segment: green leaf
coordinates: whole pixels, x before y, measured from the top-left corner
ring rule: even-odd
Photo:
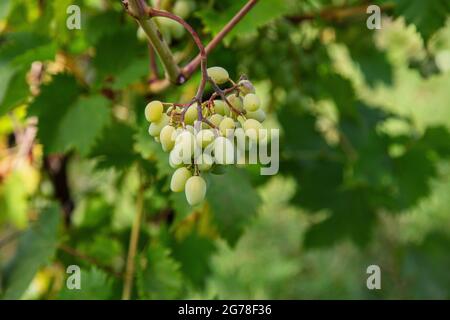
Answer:
[[[121,89],[126,87],[129,85],[134,83],[138,81],[149,73],[149,66],[148,59],[140,59],[134,61],[121,72],[117,75],[112,86],[113,89]]]
[[[358,244],[363,245],[367,243],[371,235],[371,230],[376,217],[374,208],[372,208],[370,199],[371,195],[370,190],[362,188],[345,191],[336,195],[333,203],[329,204],[331,216],[323,222],[315,225],[307,231],[304,241],[305,246],[310,247],[314,247],[327,246],[345,238],[349,238]]]
[[[274,0],[265,0],[263,1],[259,1],[247,15],[242,19],[224,39],[225,43],[229,44],[234,37],[247,35],[256,33],[258,28],[279,17],[288,12],[288,6],[284,1]],[[206,27],[206,29],[214,35],[216,35],[228,22],[247,2],[246,0],[233,0],[230,4],[226,6],[224,10],[215,10],[211,8],[201,10],[197,14],[202,20]]]
[[[260,202],[260,198],[256,191],[249,182],[248,178],[243,171],[233,168],[229,168],[225,174],[221,175],[210,175],[207,195],[207,199],[211,207],[211,210],[221,235],[231,244],[235,243],[243,231],[246,226],[256,213]]]
[[[181,291],[182,285],[182,277],[178,263],[170,256],[170,251],[166,248],[160,245],[152,244],[147,249],[145,253],[141,255],[138,262],[137,279],[137,286],[140,299],[174,299],[178,297]]]
[[[410,292],[414,299],[450,299],[450,275],[447,268],[450,264],[450,257],[448,254],[448,250],[450,243],[449,237],[443,234],[433,233],[428,236],[424,242],[418,245],[412,245],[407,248],[403,260],[401,274],[406,279],[405,283],[408,283],[408,292]]]
[[[58,298],[64,300],[106,300],[112,298],[113,288],[113,284],[111,279],[102,271],[96,268],[92,268],[88,271],[81,269],[80,272],[80,289],[70,289],[65,285],[60,293]]]
[[[150,160],[155,162],[157,170],[158,177],[161,178],[165,176],[173,174],[174,169],[170,167],[168,160],[169,156],[168,154],[162,150],[161,144],[156,142],[153,137],[149,135],[146,129],[141,128],[135,136],[135,142],[134,147],[137,152],[146,160]]]
[[[67,151],[73,148],[78,150],[82,155],[86,155],[94,145],[96,140],[100,135],[103,128],[107,125],[110,120],[110,114],[109,101],[104,97],[97,95],[86,97],[80,97],[73,106],[68,109],[67,112],[61,120],[57,130],[55,140],[51,150],[54,152],[62,152]]]
[[[450,2],[447,0],[431,0],[427,1],[419,0],[395,0],[396,6],[395,8],[397,15],[404,16],[407,23],[414,24],[425,41],[426,41],[439,29],[444,26],[447,16],[450,11]]]
[[[95,146],[91,149],[90,157],[93,157],[97,159],[97,167],[102,168],[113,167],[117,169],[124,169],[132,165],[133,161],[137,159],[137,156],[134,152],[133,147],[135,130],[130,126],[124,123],[115,121],[105,127],[99,139],[97,139]]]
[[[21,175],[17,172],[13,172],[3,180],[0,186],[0,224],[5,221],[13,224],[18,228],[25,228],[28,223],[27,208],[28,210],[27,191],[24,187],[24,181]]]
[[[357,27],[351,28],[347,28],[338,32],[338,40],[342,42],[348,49],[351,57],[360,69],[367,83],[372,87],[379,83],[390,85],[393,83],[393,69],[388,60],[386,52],[380,51],[374,43],[374,32],[365,28],[361,28],[357,25]]]
[[[18,250],[15,256],[11,262],[7,267],[5,271],[5,290],[4,299],[19,299],[28,287],[37,271],[48,262],[54,255],[57,243],[57,229],[60,220],[61,214],[59,209],[55,204],[42,211],[38,221],[32,226],[20,237]]]
[[[44,146],[44,152],[46,153],[55,152],[55,142],[59,139],[58,134],[60,123],[66,114],[69,108],[76,100],[81,90],[76,81],[73,77],[65,74],[61,74],[54,77],[50,83],[42,86],[40,95],[32,102],[29,108],[30,115],[34,115],[39,118],[37,135],[40,141]],[[82,127],[78,129],[82,131]]]
[[[96,53],[93,62],[98,72],[99,78],[97,80],[102,81],[105,76],[113,76],[127,67],[136,59],[141,48],[140,47],[136,35],[136,28],[124,27],[111,34],[104,34],[96,44]],[[126,50],[120,50],[120,48],[126,48]]]
[[[26,71],[19,68],[3,65],[0,61],[0,116],[3,115],[12,109],[20,104],[25,102],[29,91],[28,86],[26,82]]]
[[[197,286],[202,286],[210,272],[210,260],[211,256],[216,250],[216,245],[211,239],[201,236],[197,232],[193,232],[185,238],[179,241],[175,241],[172,246],[175,259],[181,263],[181,270],[185,276],[189,279]],[[195,251],[195,255],[191,254]]]

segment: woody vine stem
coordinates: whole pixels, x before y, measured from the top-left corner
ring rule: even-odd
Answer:
[[[231,110],[242,116],[242,112],[234,108],[225,96],[225,92],[218,87],[208,76],[207,71],[207,56],[210,51],[214,49],[233,28],[252,8],[259,0],[249,0],[241,9],[224,27],[211,41],[205,48],[197,32],[185,21],[181,18],[169,12],[156,9],[148,6],[144,0],[121,0],[127,13],[135,19],[147,36],[149,41],[155,50],[165,69],[169,81],[174,84],[180,85],[184,83],[200,65],[201,71],[201,80],[195,96],[190,103],[182,105],[183,109],[180,117],[184,126],[184,116],[189,107],[195,103],[197,103],[198,122],[204,122],[213,127],[212,123],[203,117],[202,108],[202,103],[203,95],[207,82],[210,82],[215,91],[215,96],[219,95],[231,109]],[[175,21],[182,25],[190,34],[199,50],[199,54],[182,69],[179,68],[169,47],[165,41],[155,22],[150,18],[155,17],[164,17]],[[138,195],[140,199],[139,204],[138,213],[132,228],[124,281],[124,288],[122,298],[127,300],[131,297],[134,274],[137,245],[139,238],[140,222],[141,224],[143,211],[142,204],[142,190]]]

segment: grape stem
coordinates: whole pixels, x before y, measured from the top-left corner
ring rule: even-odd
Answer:
[[[213,38],[205,47],[206,55],[207,55],[219,45],[219,44],[230,32],[248,13],[253,7],[257,4],[258,0],[249,0],[221,30]],[[203,60],[201,51],[195,58],[182,68],[181,72],[186,81],[191,76],[199,66]],[[149,88],[153,91],[161,91],[165,89],[169,85],[169,81],[163,79],[158,81],[153,82],[151,87]]]
[[[134,18],[142,29],[144,31],[163,64],[170,82],[176,84],[180,84],[185,83],[186,79],[175,60],[170,48],[164,40],[160,31],[154,21],[153,21],[147,17],[146,12],[147,4],[142,0],[121,0],[127,13]]]
[[[243,112],[242,112],[234,107],[225,96],[225,91],[220,88],[215,82],[210,79],[209,80],[215,91],[228,106],[232,111],[238,115],[243,115]],[[232,86],[231,88],[233,88]]]
[[[201,80],[195,97],[192,103],[197,102],[198,121],[203,121],[202,108],[202,100],[205,87],[207,82],[209,78],[207,72],[207,56],[205,48],[198,34],[185,20],[180,17],[169,12],[164,11],[156,9],[149,7],[145,8],[147,14],[150,18],[155,17],[164,17],[175,21],[182,25],[191,35],[195,43],[199,50],[200,57],[201,75]],[[184,116],[188,108],[185,108],[182,113],[182,121],[184,126]]]

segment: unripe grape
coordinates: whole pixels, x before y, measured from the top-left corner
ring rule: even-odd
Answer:
[[[152,122],[149,127],[148,132],[151,136],[156,137],[158,137],[163,127],[167,125],[169,121],[169,117],[165,114],[164,113],[158,122]]]
[[[186,130],[191,133],[195,135],[195,130],[194,126],[190,125],[186,125],[185,130]]]
[[[245,95],[249,94],[250,93],[255,93],[255,89],[253,85],[250,81],[245,79],[246,80],[242,80],[238,83],[240,87],[241,92]]]
[[[189,15],[191,12],[191,3],[187,1],[179,0],[174,4],[173,9],[173,13],[178,16],[179,16],[184,19],[186,19]]]
[[[200,203],[204,200],[206,193],[206,183],[204,179],[202,177],[198,176],[192,176],[186,181],[185,190],[186,199],[191,206],[194,206]]]
[[[185,123],[189,125],[193,125],[195,121],[198,118],[197,107],[196,105],[191,105],[188,109],[185,114],[185,118],[184,119]]]
[[[159,138],[163,149],[163,150],[167,152],[172,150],[175,144],[176,133],[176,129],[173,126],[167,125],[162,128]]]
[[[159,101],[150,101],[152,102],[148,103],[145,109],[145,116],[148,122],[158,122],[161,118],[163,114],[163,104]]]
[[[215,162],[219,164],[232,164],[234,160],[234,150],[233,145],[230,140],[224,137],[219,137],[214,140],[214,154]]]
[[[244,108],[249,112],[254,112],[259,109],[260,105],[260,101],[259,97],[256,94],[250,93],[246,95],[243,100]]]
[[[214,126],[219,127],[221,120],[222,122],[223,116],[219,114],[213,114],[209,119],[209,120]]]
[[[254,119],[260,122],[264,122],[266,118],[266,113],[260,108],[254,112],[248,112],[246,113],[246,117],[250,119]]]
[[[222,135],[224,136],[228,136],[232,134],[232,130],[235,129],[235,124],[233,119],[228,117],[224,117],[224,119],[220,122],[219,129]]]
[[[190,163],[190,161],[195,152],[196,146],[196,140],[194,134],[186,130],[185,130],[177,136],[175,143],[175,148],[179,154],[184,163],[186,164]]]
[[[181,167],[176,170],[175,171],[172,176],[170,185],[170,189],[174,192],[180,192],[184,190],[187,181],[192,175],[190,171],[185,167]]]
[[[215,100],[214,103],[214,108],[215,112],[221,115],[225,116],[229,116],[231,111],[224,101],[220,100]]]
[[[203,153],[200,157],[197,158],[195,163],[197,164],[199,170],[203,172],[206,171],[210,170],[212,166],[214,161],[212,157],[208,154]]]
[[[170,152],[169,157],[169,165],[173,168],[175,169],[180,167],[181,166],[183,161],[182,160],[179,154],[179,150],[174,149]]]
[[[171,22],[169,26],[169,29],[174,39],[180,39],[184,36],[186,31],[184,27],[182,25],[175,21],[171,20]]]
[[[197,133],[196,138],[197,144],[203,148],[207,147],[215,138],[215,136],[212,130],[210,129],[203,129]]]
[[[143,42],[147,41],[147,37],[144,31],[140,26],[137,31],[137,37],[139,41]]]
[[[231,94],[227,96],[227,99],[232,106],[236,109],[240,111],[242,111],[244,110],[243,106],[243,102],[241,97],[235,95],[235,94]]]
[[[207,69],[207,73],[210,78],[217,84],[222,84],[228,81],[229,77],[229,75],[227,71],[224,68],[216,66],[215,67],[211,67]]]
[[[244,124],[243,127],[246,135],[252,140],[256,141],[262,135],[260,131],[262,128],[262,124],[256,120],[254,119],[247,119]]]

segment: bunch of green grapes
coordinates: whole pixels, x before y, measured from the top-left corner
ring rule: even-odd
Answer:
[[[208,77],[214,84],[216,91],[209,99],[201,104],[190,103],[186,104],[172,103],[165,103],[158,101],[152,101],[145,107],[145,117],[150,123],[148,131],[169,155],[169,165],[175,169],[171,179],[170,188],[173,192],[185,192],[188,203],[193,206],[202,202],[205,198],[207,186],[203,174],[209,171],[213,173],[219,171],[220,167],[237,163],[245,163],[245,150],[267,142],[267,136],[262,124],[266,117],[265,113],[260,107],[261,103],[253,85],[249,80],[243,77],[236,83],[230,79],[227,71],[220,67],[212,67],[207,69]],[[231,83],[231,87],[220,89],[219,85]]]
[[[175,21],[171,19],[163,17],[154,17],[155,21],[159,28],[165,40],[170,44],[173,39],[179,40],[184,36],[186,31],[182,25]],[[195,9],[195,5],[194,1],[190,0],[178,0],[173,3],[170,1],[161,1],[160,5],[161,9],[172,12],[174,14],[184,19],[187,19]],[[143,41],[147,41],[145,33],[140,26],[137,32],[137,36],[139,40]],[[152,4],[155,8],[157,2],[153,0]]]

